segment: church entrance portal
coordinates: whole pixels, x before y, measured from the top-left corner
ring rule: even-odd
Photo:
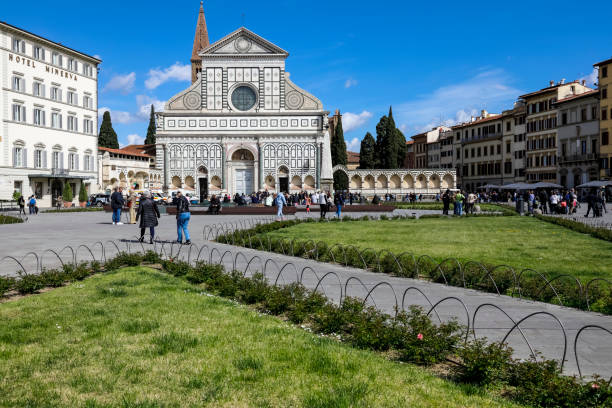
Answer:
[[[205,178],[199,178],[199,191],[200,203],[207,199],[208,195],[208,178],[204,177]]]
[[[279,177],[279,182],[280,192],[283,192],[288,193],[289,191],[289,178],[287,177]]]
[[[235,192],[241,194],[251,194],[253,191],[253,168],[247,169],[235,169]]]

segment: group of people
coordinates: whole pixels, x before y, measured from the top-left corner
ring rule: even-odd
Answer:
[[[39,210],[37,203],[36,196],[32,195],[26,200],[23,195],[20,195],[17,201],[18,202],[19,210],[19,215],[23,214],[24,216],[26,215],[25,210],[26,202],[29,210],[29,215],[38,214]]]
[[[112,219],[113,225],[124,225],[121,221],[121,213],[126,204],[129,210],[131,224],[139,223],[140,233],[139,241],[143,243],[146,230],[149,229],[150,235],[150,243],[153,243],[155,236],[155,229],[159,224],[160,212],[156,202],[152,197],[151,192],[146,190],[138,196],[131,190],[126,201],[121,187],[116,187],[110,198],[110,204],[113,212]],[[176,206],[177,242],[180,244],[191,245],[188,224],[191,216],[190,209],[190,201],[179,190],[174,198],[172,204]],[[183,234],[185,240],[183,243]]]
[[[333,199],[332,198],[330,192],[318,191],[316,193],[306,194],[303,201],[298,203],[306,206],[306,211],[308,215],[311,211],[311,205],[315,204],[319,205],[320,215],[321,218],[325,218],[333,203],[336,209],[336,215],[339,219],[341,217],[342,209],[345,204],[345,196],[341,191],[335,192]],[[288,205],[290,196],[286,193],[273,193],[271,202],[277,207],[277,219],[284,220],[283,208]]]

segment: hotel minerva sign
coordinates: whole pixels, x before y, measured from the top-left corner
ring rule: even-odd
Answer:
[[[47,73],[51,73],[59,76],[65,78],[77,80],[78,75],[70,72],[65,71],[43,63],[44,66]],[[15,61],[16,63],[20,63],[26,66],[30,66],[35,69],[38,62],[34,60],[17,55],[13,55],[12,53],[9,53],[8,56],[9,61]]]

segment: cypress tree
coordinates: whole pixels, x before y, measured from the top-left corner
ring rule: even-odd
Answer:
[[[376,152],[375,150],[376,146],[376,142],[370,132],[368,131],[361,142],[360,150],[359,169],[371,169],[375,168],[376,164]]]
[[[111,119],[109,111],[105,111],[103,115],[102,123],[101,124],[98,139],[98,145],[102,147],[112,148],[117,149],[119,148],[119,144],[117,139],[117,135],[112,126]]]
[[[331,141],[331,151],[332,165],[334,166],[339,164],[343,165],[347,165],[347,151],[346,144],[344,139],[343,132],[341,116],[338,116],[338,121],[336,125],[335,130],[333,137]]]
[[[377,134],[375,146],[375,168],[384,168],[384,154],[383,149],[384,141],[386,137],[387,129],[387,125],[388,119],[386,115],[380,118],[379,122],[376,127],[376,134]]]
[[[407,149],[406,144],[406,139],[404,135],[400,130],[396,128],[395,131],[395,142],[397,146],[397,163],[396,161],[397,167],[395,168],[402,168],[404,164]]]
[[[386,129],[382,143],[382,160],[383,168],[388,169],[393,169],[398,168],[397,161],[398,151],[398,147],[396,139],[396,128],[392,113],[392,109],[390,106],[389,112],[386,123]]]
[[[156,136],[155,138],[156,130],[154,106],[152,104],[151,106],[150,115],[150,119],[144,144],[155,144],[156,142]]]

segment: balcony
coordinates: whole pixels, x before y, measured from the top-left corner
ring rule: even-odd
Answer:
[[[64,177],[69,175],[69,170],[67,169],[56,168],[52,168],[51,171],[51,173],[53,176]]]
[[[598,160],[598,155],[596,154],[590,153],[588,154],[579,154],[559,157],[558,159],[560,163],[582,162],[589,161],[594,161]]]

